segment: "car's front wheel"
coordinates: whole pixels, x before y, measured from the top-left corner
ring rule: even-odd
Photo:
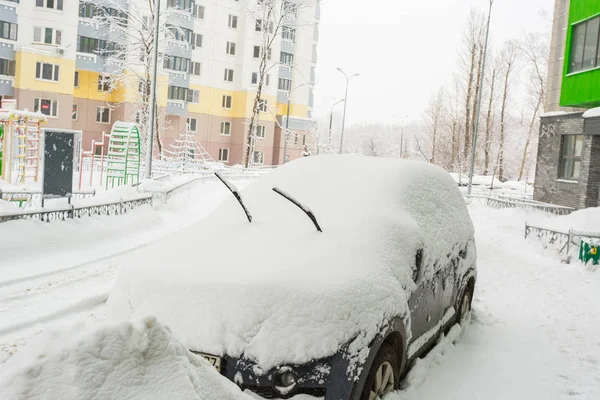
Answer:
[[[471,310],[472,290],[468,287],[467,287],[462,297],[459,305],[459,309],[458,322],[461,326],[461,328],[465,328],[466,325],[469,325],[471,317]]]
[[[399,361],[395,349],[389,344],[384,342],[376,356],[370,369],[361,395],[360,400],[374,400],[383,398],[387,394],[397,389],[399,384]]]

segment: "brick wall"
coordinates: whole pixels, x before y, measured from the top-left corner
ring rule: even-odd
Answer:
[[[558,172],[561,150],[561,136],[566,135],[582,135],[584,130],[584,120],[579,113],[557,116],[545,117],[541,119],[535,182],[534,187],[534,200],[576,208],[583,208],[598,204],[598,192],[600,184],[600,165],[590,166],[590,161],[595,160],[597,165],[600,160],[600,137],[585,135],[583,144],[580,177],[579,181],[569,181],[558,179]]]

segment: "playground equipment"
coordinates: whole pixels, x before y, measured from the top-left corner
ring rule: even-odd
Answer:
[[[40,124],[48,121],[44,114],[30,112],[26,110],[14,110],[0,109],[0,125],[2,128],[0,135],[0,169],[2,179],[9,183],[23,184],[30,178],[36,183],[39,177],[40,157],[39,158],[40,144]],[[15,168],[17,173],[16,180],[13,182],[12,175]]]
[[[81,190],[83,181],[83,165],[86,158],[90,158],[90,187],[94,186],[93,185],[94,165],[94,161],[98,152],[98,149],[100,149],[100,182],[103,178],[104,168],[104,149],[106,144],[107,146],[110,135],[103,132],[102,135],[102,139],[99,143],[92,139],[91,151],[84,151],[81,148],[80,155],[80,164],[79,169],[80,173],[79,180],[79,190]],[[105,138],[107,140],[105,143]]]
[[[136,124],[118,121],[113,124],[108,143],[106,184],[106,188],[110,187],[139,183],[140,167],[140,139],[139,130]]]
[[[174,143],[170,144],[168,149],[164,149],[164,161],[172,165],[178,170],[183,171],[198,170],[214,166],[216,162],[198,141],[193,133],[190,130],[188,123],[185,128],[178,136]]]

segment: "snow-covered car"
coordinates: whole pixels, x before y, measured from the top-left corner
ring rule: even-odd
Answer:
[[[452,177],[441,168],[418,162],[355,156],[316,156],[296,160],[258,179],[240,194],[232,187],[233,196],[203,221],[130,256],[109,299],[110,313],[118,319],[156,315],[190,350],[207,358],[221,373],[241,387],[266,398],[286,398],[303,393],[331,400],[370,400],[394,390],[414,360],[428,350],[442,332],[469,315],[476,277],[476,252],[473,227],[464,201]]]

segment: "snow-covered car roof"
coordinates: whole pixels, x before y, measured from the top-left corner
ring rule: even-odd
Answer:
[[[109,300],[112,315],[120,319],[155,314],[191,349],[218,355],[243,356],[253,359],[265,370],[282,363],[300,363],[334,354],[339,347],[359,334],[367,344],[381,328],[382,321],[397,316],[408,317],[407,299],[415,286],[412,275],[417,249],[424,249],[425,275],[433,273],[434,265],[443,265],[459,253],[473,236],[473,228],[463,199],[453,179],[442,169],[425,163],[366,157],[316,156],[293,161],[259,179],[242,192],[243,200],[253,217],[251,224],[233,196],[203,221],[123,259],[124,267]],[[273,186],[283,190],[313,211],[323,231],[319,233],[305,213],[273,191]]]

